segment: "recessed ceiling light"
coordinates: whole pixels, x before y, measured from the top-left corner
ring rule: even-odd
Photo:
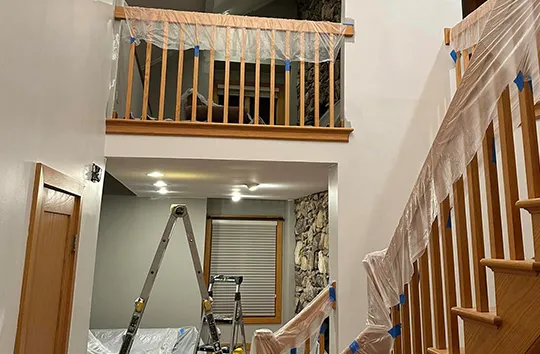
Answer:
[[[147,176],[156,178],[163,177],[164,175],[164,174],[158,171],[154,171],[152,172],[147,174]]]
[[[158,190],[158,193],[164,195],[169,193],[169,192],[166,188],[162,188]]]
[[[254,191],[258,189],[259,185],[258,183],[249,183],[245,185],[247,186],[245,187],[247,187],[249,191]]]
[[[242,198],[243,197],[239,194],[235,194],[233,195],[232,195],[231,199],[233,202],[237,202],[241,200]]]
[[[158,181],[153,184],[153,185],[157,187],[166,187],[167,185],[168,184],[161,180]]]

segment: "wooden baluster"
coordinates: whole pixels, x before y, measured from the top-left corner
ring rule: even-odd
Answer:
[[[305,342],[305,349],[304,353],[306,354],[311,353],[311,338],[307,338]]]
[[[455,68],[456,76],[456,82],[457,86],[459,86],[461,82],[462,77],[461,58],[461,52],[457,51],[459,52],[456,52],[456,70]]]
[[[286,31],[286,41],[285,45],[286,49],[286,55],[285,78],[285,126],[290,126],[290,64],[291,66],[290,59],[290,31]]]
[[[457,305],[456,294],[456,283],[455,279],[452,234],[451,226],[450,205],[449,196],[441,203],[440,212],[441,217],[448,218],[448,223],[442,227],[442,244],[445,286],[446,315],[447,319],[448,354],[459,354],[460,349],[459,344],[459,339],[457,315],[453,314],[451,309]]]
[[[325,342],[324,327],[324,323],[321,327],[319,335],[319,354],[325,354]]]
[[[181,107],[182,85],[183,68],[184,54],[184,25],[179,23],[179,50],[177,78],[176,102],[175,113],[175,120],[180,122],[181,116]]]
[[[228,123],[228,114],[229,102],[230,68],[230,27],[226,27],[226,42],[225,65],[225,71],[224,94],[224,102],[223,119],[223,123],[226,124]]]
[[[194,58],[193,81],[192,104],[192,112],[191,121],[194,122],[196,121],[198,94],[197,90],[198,88],[198,82],[199,60],[199,27],[200,26],[196,25],[195,32],[195,37]]]
[[[404,295],[405,300],[404,304],[400,308],[402,324],[402,344],[403,354],[411,354],[411,327],[410,320],[409,297],[409,285],[405,283],[404,290]]]
[[[519,198],[518,182],[517,178],[515,150],[514,144],[513,129],[509,88],[507,87],[500,96],[498,103],[498,114],[501,148],[501,152],[504,186],[505,205],[509,243],[510,260],[524,260],[524,251],[522,229],[520,211],[516,204]]]
[[[329,42],[330,50],[329,75],[329,127],[332,128],[334,127],[334,70],[334,35],[330,33],[330,44]]]
[[[496,161],[496,156],[493,121],[488,127],[483,140],[483,149],[484,171],[486,186],[488,212],[491,258],[504,259],[504,251],[500,205],[498,181],[498,175]]]
[[[163,43],[164,43],[162,51],[162,64],[161,73],[160,94],[159,105],[158,120],[163,120],[164,116],[164,110],[166,87],[167,60],[168,56],[167,54],[168,40],[168,31],[169,23],[164,21],[163,28],[163,37],[164,35]]]
[[[260,29],[257,29],[256,36],[256,56],[255,79],[255,100],[254,113],[255,125],[259,124],[259,114],[260,92],[260,37]]]
[[[240,72],[240,85],[239,108],[239,124],[243,124],[244,114],[244,109],[245,111],[244,105],[245,83],[245,52],[246,48],[247,32],[246,28],[243,28],[242,31],[241,55]]]
[[[320,33],[315,33],[315,53],[314,76],[315,83],[314,88],[314,123],[317,128],[320,124],[319,99],[319,57],[320,37]]]
[[[275,30],[272,30],[271,56],[270,75],[270,125],[274,125],[275,119],[275,40],[276,34]]]
[[[393,307],[392,308],[391,314],[393,326],[397,326],[397,325],[401,324],[399,305],[397,305]],[[394,354],[400,354],[402,353],[401,336],[398,336],[394,338]]]
[[[470,62],[469,51],[468,49],[464,49],[463,52],[462,56],[463,58],[463,66],[464,70],[467,70],[468,67]]]
[[[214,62],[215,54],[216,32],[216,26],[212,26],[212,33],[210,53],[209,66],[208,92],[208,98],[207,96],[208,103],[207,108],[207,122],[212,123],[213,105],[213,99],[214,77]]]
[[[460,288],[460,306],[466,308],[472,308],[472,300],[471,279],[469,255],[469,244],[467,234],[465,199],[463,177],[460,177],[453,185],[455,224],[457,240],[457,246]]]
[[[128,67],[128,77],[126,93],[126,102],[124,116],[125,119],[130,119],[131,115],[132,90],[133,88],[133,75],[135,56],[135,48],[136,44],[134,38],[130,46],[129,58]]]
[[[151,38],[147,38],[146,47],[145,71],[144,77],[143,96],[142,110],[141,119],[146,121],[148,113],[148,110],[149,89],[150,75],[151,63],[152,43],[150,39]],[[147,30],[151,31],[152,22],[148,24],[149,29]]]
[[[467,180],[469,199],[469,211],[471,227],[471,232],[473,256],[474,281],[475,287],[476,310],[482,312],[488,312],[489,308],[487,292],[487,287],[486,268],[479,262],[485,257],[483,229],[482,224],[482,216],[479,179],[478,162],[476,155],[467,167]]]
[[[435,347],[438,349],[446,349],[445,323],[444,316],[443,293],[442,278],[441,261],[440,238],[438,221],[437,217],[433,223],[431,233],[431,241],[429,246],[431,265],[431,278],[433,293],[434,312],[435,336]]]
[[[525,162],[528,198],[531,199],[540,198],[540,157],[537,134],[536,120],[534,106],[534,99],[532,91],[532,81],[525,81],[523,88],[519,93],[521,124]],[[534,253],[536,261],[540,261],[540,209],[537,203],[526,208],[531,213],[534,244]]]
[[[427,349],[433,346],[431,310],[430,282],[429,275],[429,264],[428,251],[426,250],[420,259],[420,286],[421,298],[422,320],[423,353],[427,354]],[[434,237],[431,233],[430,239]]]
[[[411,323],[412,337],[413,353],[421,353],[422,351],[421,326],[420,305],[419,282],[418,263],[419,262],[415,262],[413,266],[414,266],[414,272],[411,281],[409,285],[410,293],[410,309],[411,317],[412,325]]]
[[[305,34],[303,31],[300,35],[300,48],[301,52],[300,71],[300,108],[299,112],[300,118],[300,126],[304,126],[305,122],[305,63],[304,59],[305,53]]]

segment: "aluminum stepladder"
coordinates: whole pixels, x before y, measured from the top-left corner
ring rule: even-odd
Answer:
[[[186,234],[199,288],[201,295],[205,320],[208,325],[211,341],[211,345],[215,354],[223,354],[216,324],[212,311],[212,302],[206,286],[192,226],[186,205],[176,205],[171,208],[171,212],[154,257],[139,297],[135,300],[135,308],[128,326],[119,354],[129,354],[146,307],[148,303],[149,297],[171,236],[171,234],[176,222],[179,218],[183,219]]]
[[[215,316],[215,321],[218,323],[231,324],[232,328],[231,339],[229,343],[229,347],[222,348],[223,352],[233,354],[236,349],[240,348],[247,354],[246,345],[246,340],[242,309],[240,287],[243,281],[243,276],[233,276],[217,275],[212,277],[211,275],[208,290],[209,296],[213,297],[214,287],[215,283],[235,283],[234,310],[231,318],[227,317]],[[206,316],[203,308],[203,314],[198,334],[197,343],[199,343],[206,321]],[[213,352],[212,346],[208,345],[202,345],[195,349],[194,354],[197,354],[198,351],[203,352]],[[239,333],[242,337],[242,344],[238,346],[238,337]]]

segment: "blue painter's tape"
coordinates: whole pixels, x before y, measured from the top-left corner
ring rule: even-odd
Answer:
[[[401,336],[401,324],[396,324],[393,328],[388,331],[389,334],[394,338]]]
[[[352,23],[343,23],[343,25],[348,26],[354,26],[354,24]]]
[[[405,294],[400,294],[400,304],[403,305],[406,303],[406,299]]]
[[[518,90],[521,92],[523,90],[524,86],[524,76],[522,72],[520,71],[514,81],[514,82],[518,88]]]
[[[450,53],[450,55],[455,63],[457,62],[457,54],[455,50],[452,50]]]
[[[296,354],[297,353],[297,349],[295,348],[293,348],[290,350],[290,354]]]
[[[288,60],[285,60],[285,71],[289,72],[291,69],[290,64],[290,60],[286,59]]]
[[[198,46],[194,46],[194,55],[195,57],[199,57],[199,46],[197,45]]]
[[[184,328],[180,328],[179,333],[180,334],[184,334],[185,331]]]
[[[349,346],[350,351],[354,354],[361,350],[360,346],[356,340],[354,340]]]
[[[336,293],[335,288],[331,287],[330,286],[329,293],[329,297],[332,302],[335,302],[336,300]]]
[[[130,44],[133,44],[136,40],[136,38],[132,37],[130,37]]]
[[[496,147],[495,138],[493,138],[492,143],[492,163],[496,164],[497,163],[496,152]]]
[[[447,228],[451,228],[452,227],[451,216],[451,212],[449,212],[448,218],[446,226]]]
[[[325,330],[325,326],[324,323],[323,323],[320,328],[320,330],[319,334],[324,334]]]

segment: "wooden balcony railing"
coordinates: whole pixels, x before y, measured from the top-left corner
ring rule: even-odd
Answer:
[[[128,20],[131,38],[128,59],[126,92],[117,93],[125,96],[125,107],[117,107],[107,122],[107,134],[163,135],[301,140],[347,142],[353,129],[345,126],[343,114],[336,120],[335,62],[340,50],[343,37],[352,36],[354,31],[353,27],[335,23],[272,19],[125,7],[115,7],[116,20]],[[134,69],[138,62],[136,46],[142,41],[146,42],[144,69],[141,73],[142,97],[136,97],[142,104],[141,117],[134,117]],[[159,98],[153,100],[157,105],[157,115],[154,119],[149,113],[149,98],[152,94],[151,68],[156,59],[152,52],[158,46],[161,53],[161,64],[159,89]],[[204,49],[208,54],[208,74],[204,79],[208,84],[208,92],[199,92],[202,78],[200,52]],[[182,88],[188,69],[184,62],[188,55],[193,55],[193,79],[188,91]],[[313,65],[312,85],[314,98],[306,102],[306,65]],[[328,98],[321,100],[321,65],[327,66],[328,74],[327,90]],[[299,93],[291,89],[291,63],[298,61]],[[176,75],[171,74],[167,58],[171,52],[178,50],[178,67]],[[233,59],[239,63],[239,82],[234,82],[232,76]],[[291,99],[298,97],[298,116],[293,123]],[[251,70],[254,65],[254,82],[247,86],[246,81],[248,65]],[[328,124],[322,124],[321,102],[326,102],[328,111],[325,115]],[[312,125],[307,125],[306,108],[314,112]],[[225,68],[223,78],[218,77],[217,62]],[[167,91],[176,86],[176,94],[173,101]],[[265,73],[260,71],[265,62],[268,68]],[[117,114],[123,109],[124,118]],[[262,100],[263,91],[265,104],[263,109]],[[158,95],[154,88],[154,96]]]

